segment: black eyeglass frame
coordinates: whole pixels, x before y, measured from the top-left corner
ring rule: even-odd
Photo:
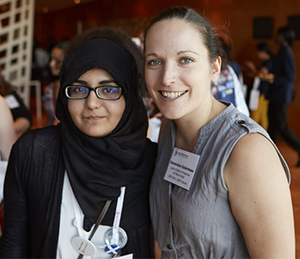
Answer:
[[[89,95],[91,91],[94,91],[97,97],[102,100],[119,100],[123,94],[123,90],[122,87],[118,86],[105,86],[91,87],[79,85],[70,85],[66,87],[65,90],[66,97],[69,99],[75,100],[79,100],[88,98]],[[96,90],[99,88],[103,88],[106,87],[111,87],[118,88],[120,89],[120,93],[119,97],[111,99],[104,98],[99,95],[98,94]],[[71,86],[75,86],[87,88],[89,91],[86,97],[78,98],[76,98],[69,96],[67,91],[69,87],[73,87]]]

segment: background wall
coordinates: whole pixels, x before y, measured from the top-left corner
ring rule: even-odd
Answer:
[[[100,0],[61,11],[44,13],[36,13],[35,22],[35,36],[40,42],[42,47],[46,47],[49,36],[54,36],[57,42],[66,37],[71,39],[75,36],[79,27],[84,31],[95,26],[105,25],[109,25],[121,28],[129,33],[133,36],[138,36],[140,32],[144,30],[151,18],[167,7],[177,5],[185,5],[194,8],[200,13],[204,14],[210,19],[214,26],[223,31],[227,31],[233,42],[233,58],[242,65],[247,60],[252,60],[259,64],[258,60],[256,60],[255,45],[259,42],[263,41],[269,43],[274,53],[278,51],[273,39],[262,40],[253,39],[253,19],[259,17],[273,17],[273,38],[276,34],[278,28],[287,25],[288,17],[294,15],[300,15],[300,4],[299,0],[187,0],[183,1],[179,0],[166,0],[162,1],[154,0],[150,1],[146,0],[129,0],[125,1],[111,0]],[[288,120],[292,129],[300,136],[300,123],[298,116],[300,108],[300,40],[297,40],[293,49],[295,56],[298,76],[295,83],[295,101],[291,104],[288,116]]]
[[[299,0],[218,0],[209,1],[209,8],[208,12],[211,20],[214,24],[219,25],[230,24],[228,26],[234,46],[233,50],[234,58],[242,65],[245,60],[253,60],[257,62],[255,51],[255,45],[260,42],[264,41],[270,45],[273,53],[277,53],[278,49],[274,42],[274,38],[278,28],[287,25],[289,16],[300,15],[300,4]],[[295,56],[297,72],[297,78],[295,82],[295,100],[291,103],[288,115],[288,121],[293,131],[300,137],[300,123],[299,119],[300,105],[300,40],[296,40],[293,50]],[[263,40],[253,39],[253,19],[257,17],[273,17],[273,39]]]

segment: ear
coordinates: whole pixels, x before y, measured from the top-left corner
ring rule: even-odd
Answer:
[[[221,58],[220,56],[215,59],[215,60],[212,64],[212,75],[211,80],[212,82],[216,82],[218,80],[221,70]]]

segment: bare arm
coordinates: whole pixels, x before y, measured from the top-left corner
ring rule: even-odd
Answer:
[[[21,117],[17,118],[14,122],[14,127],[17,134],[19,136],[25,132],[30,128],[31,124],[29,120],[27,118],[23,117]]]
[[[17,137],[14,128],[13,118],[10,110],[5,100],[1,95],[0,98],[0,109],[1,113],[0,134],[0,147],[1,159],[7,161],[10,153],[11,148]]]
[[[242,231],[251,258],[295,258],[295,243],[294,224],[291,197],[288,182],[284,171],[278,156],[273,146],[266,138],[259,134],[248,134],[240,139],[234,149],[225,167],[224,174],[225,182],[228,188],[231,207],[234,215]]]

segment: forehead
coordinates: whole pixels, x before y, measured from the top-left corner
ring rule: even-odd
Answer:
[[[58,58],[62,56],[63,56],[64,53],[62,49],[55,47],[54,47],[51,52],[52,57],[58,57]]]
[[[101,68],[94,68],[87,71],[80,76],[79,77],[79,78],[84,79],[90,79],[88,80],[96,79],[96,80],[100,78],[101,79],[113,79],[112,75],[106,70]]]
[[[203,38],[201,33],[194,24],[183,20],[174,18],[175,19],[171,19],[163,20],[154,24],[148,31],[146,37],[146,52],[161,48],[163,46],[169,49],[176,47],[184,49],[187,48],[197,48],[202,45],[204,46],[203,42]]]

